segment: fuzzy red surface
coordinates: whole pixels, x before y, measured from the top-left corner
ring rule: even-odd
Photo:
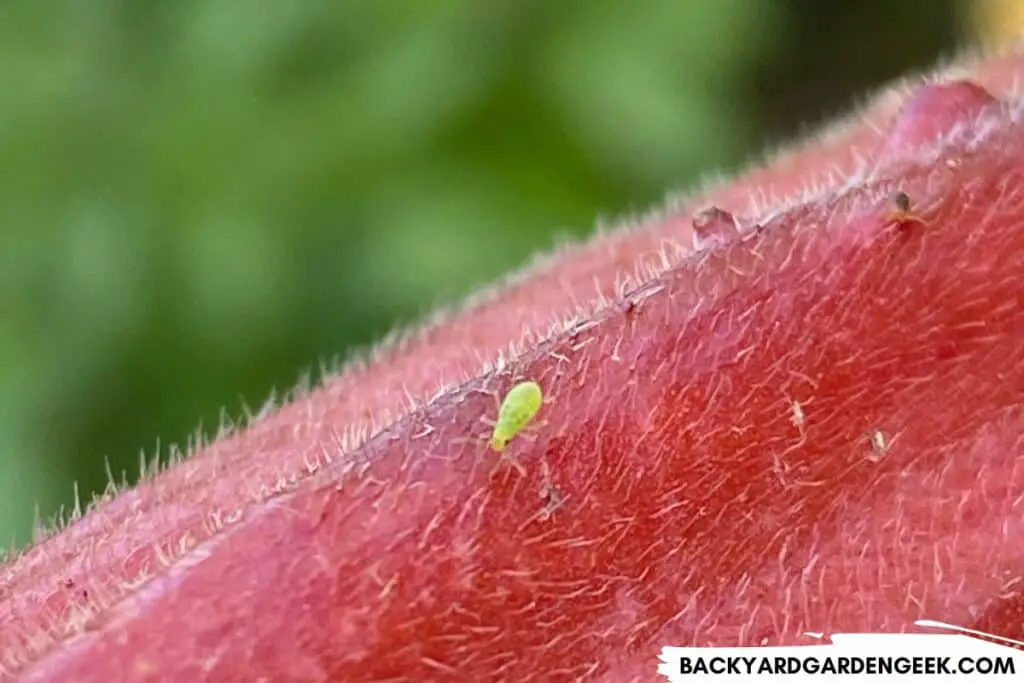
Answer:
[[[878,167],[855,184],[833,187],[764,218],[762,229],[704,255],[684,258],[576,328],[530,348],[506,370],[476,378],[403,417],[345,457],[331,455],[334,434],[367,411],[400,411],[399,379],[426,393],[473,366],[469,350],[499,349],[522,328],[490,325],[505,311],[520,325],[552,320],[601,273],[604,286],[669,234],[688,240],[689,214],[670,215],[655,227],[569,255],[491,304],[468,312],[346,383],[330,385],[100,508],[7,566],[0,601],[0,670],[33,681],[153,681],[465,679],[651,679],[661,644],[797,642],[802,630],[906,630],[917,618],[933,618],[1020,638],[1024,553],[1012,540],[1021,532],[1024,476],[1018,467],[1024,424],[1017,400],[1024,385],[1020,262],[1024,264],[1024,140],[1014,104],[930,86],[886,128],[854,127],[847,135],[876,139]],[[536,441],[512,444],[529,475],[498,469],[481,436],[498,394],[524,375],[538,379],[548,395]],[[894,225],[883,209],[891,189],[907,191],[925,224]],[[548,518],[542,496],[550,485],[566,499]],[[722,207],[743,187],[720,190]],[[871,446],[877,431],[887,448]]]

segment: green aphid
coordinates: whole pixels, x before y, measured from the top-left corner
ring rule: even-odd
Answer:
[[[539,411],[543,402],[543,393],[539,384],[534,381],[525,381],[517,384],[509,390],[499,408],[498,415],[489,443],[491,448],[498,453],[503,452],[510,441],[516,436],[532,421]]]

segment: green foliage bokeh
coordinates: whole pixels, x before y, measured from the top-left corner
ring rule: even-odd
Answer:
[[[843,105],[842,95],[930,59],[952,43],[952,22],[937,4],[905,27],[892,26],[892,6],[914,8],[917,2],[863,2],[855,16],[876,15],[877,37],[848,43],[871,54],[859,71],[853,55],[818,55],[847,28],[819,4],[773,0],[573,0],[568,2],[451,0],[134,0],[20,0],[0,5],[0,400],[0,547],[28,542],[36,505],[44,521],[70,502],[75,480],[85,501],[106,487],[105,457],[117,478],[136,479],[140,451],[149,457],[197,431],[215,432],[222,407],[234,416],[295,384],[301,373],[461,297],[519,264],[558,234],[590,233],[596,219],[646,207],[708,171],[728,171],[805,120]],[[830,97],[816,97],[806,78],[822,68]]]

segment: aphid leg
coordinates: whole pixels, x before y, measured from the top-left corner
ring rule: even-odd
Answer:
[[[517,438],[523,438],[532,443],[536,442],[537,437],[540,430],[548,425],[548,421],[542,418],[527,425],[521,430],[517,436]]]
[[[481,444],[486,445],[490,439],[490,435],[495,423],[493,419],[485,415],[481,415],[478,420],[484,425],[485,431],[465,436],[455,437],[451,439],[451,443],[460,445],[471,444]]]
[[[491,472],[491,477],[501,469],[503,464],[507,464],[513,467],[521,477],[526,477],[528,473],[521,460],[513,454],[505,450],[500,453],[497,461]]]

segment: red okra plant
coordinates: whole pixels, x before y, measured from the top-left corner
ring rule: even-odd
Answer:
[[[756,169],[549,258],[461,309],[383,347],[369,358],[126,490],[113,495],[0,568],[0,680],[29,682],[480,680],[654,680],[661,645],[805,644],[804,631],[908,631],[916,619],[933,619],[1020,639],[1024,634],[1024,262],[1024,103],[1013,86],[1024,71],[1024,54],[1011,52],[894,85],[853,116]],[[543,387],[544,402],[536,421],[511,440],[503,460],[487,446],[498,402],[512,384],[529,378]]]

